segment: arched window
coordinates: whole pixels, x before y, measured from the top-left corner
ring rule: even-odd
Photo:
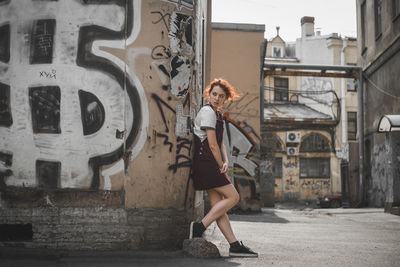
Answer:
[[[262,135],[262,140],[263,145],[262,145],[264,152],[284,152],[283,147],[282,149],[282,144],[279,138],[276,134],[271,133],[267,133]]]
[[[320,134],[316,133],[311,133],[303,138],[302,142],[301,140],[300,152],[331,152],[329,140],[324,136]]]

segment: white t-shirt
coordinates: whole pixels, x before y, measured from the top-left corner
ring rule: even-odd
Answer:
[[[206,130],[207,128],[212,129],[216,129],[216,122],[217,120],[215,111],[213,110],[211,106],[207,105],[208,106],[203,106],[198,113],[195,119],[194,124],[194,134],[199,137],[200,141],[203,142],[207,137]]]

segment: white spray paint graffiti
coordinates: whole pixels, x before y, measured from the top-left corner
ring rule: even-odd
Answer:
[[[176,4],[176,5],[178,9],[178,10],[182,10],[183,7],[189,9],[189,10],[193,10],[193,0],[163,0],[164,2],[168,2]]]
[[[85,25],[96,25],[112,31],[121,31],[125,24],[126,12],[125,7],[114,5],[83,4],[73,1],[64,1],[40,3],[33,1],[12,1],[0,8],[0,25],[11,22],[12,26],[10,34],[11,54],[8,70],[0,76],[0,82],[10,85],[13,124],[9,127],[0,127],[0,151],[12,154],[12,174],[5,179],[6,185],[21,186],[45,186],[67,188],[87,188],[91,186],[93,174],[93,167],[90,159],[97,156],[110,153],[122,147],[125,139],[116,137],[116,132],[130,132],[133,126],[134,115],[133,107],[124,100],[129,98],[127,90],[121,90],[120,84],[108,74],[98,70],[93,70],[76,65],[78,50],[79,29]],[[134,9],[134,20],[132,33],[128,40],[108,41],[93,41],[93,54],[111,60],[121,71],[128,74],[127,78],[136,86],[140,98],[142,119],[140,129],[131,157],[135,157],[143,146],[147,135],[148,117],[147,101],[142,87],[133,70],[117,58],[99,49],[100,46],[123,48],[135,40],[140,30],[140,10],[141,1],[133,1]],[[38,18],[46,18],[51,15],[55,20],[52,62],[48,64],[28,64],[32,57],[29,42],[23,41],[31,34],[30,27]],[[39,127],[39,133],[33,132],[35,99],[44,96],[46,92],[50,92],[52,101],[45,101],[49,108],[56,105],[55,112],[59,114],[58,126],[51,133],[45,132],[47,126]],[[83,113],[92,114],[91,105],[103,118],[104,122],[89,134],[84,134]],[[38,181],[38,169],[41,165],[39,176],[49,177],[53,175],[57,181]],[[88,97],[87,105],[83,106],[81,95]],[[105,174],[114,174],[116,169],[112,167],[109,171],[103,170]],[[33,87],[38,87],[42,89],[33,90],[30,97],[26,92]],[[36,22],[36,28],[41,31],[40,25]],[[44,55],[43,43],[40,52]],[[109,183],[105,183],[105,188],[110,188]],[[54,75],[41,75],[47,72]],[[121,164],[116,164],[120,170]],[[57,99],[57,91],[60,95]]]
[[[247,158],[252,149],[254,149],[254,145],[244,133],[240,130],[241,129],[229,120],[225,120],[224,138],[224,143],[226,148],[229,162],[229,168],[233,168],[234,165],[238,165],[244,169],[250,176],[255,177],[256,173],[257,164],[251,160]],[[227,135],[229,131],[229,136]]]
[[[319,93],[333,90],[334,89],[333,84],[333,80],[332,78],[310,77],[302,77],[301,80],[301,90],[310,92],[302,94],[302,96],[316,100],[318,103],[322,103],[329,106],[332,106],[333,104],[334,99],[333,94],[314,94],[319,92]]]

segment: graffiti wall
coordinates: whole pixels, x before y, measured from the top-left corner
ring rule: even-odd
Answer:
[[[332,151],[332,143],[330,134],[325,131],[303,130],[298,130],[301,138],[298,144],[286,144],[286,131],[278,131],[269,133],[269,140],[266,139],[264,144],[269,155],[272,167],[272,174],[275,179],[275,199],[282,201],[294,201],[301,200],[314,201],[318,198],[327,194],[340,192],[341,188],[340,175],[340,169],[339,171],[340,162]],[[288,147],[292,147],[298,148],[296,153],[289,153]]]
[[[238,100],[228,103],[223,110],[225,123],[224,142],[229,159],[229,166],[228,175],[238,191],[240,196],[240,201],[237,207],[244,211],[249,210],[256,211],[260,210],[260,121],[260,72],[261,50],[264,40],[263,34],[266,26],[253,24],[244,26],[240,24],[228,23],[213,23],[211,43],[211,66],[210,79],[222,77],[234,86],[240,95]]]
[[[97,0],[53,1],[0,1],[0,106],[0,182],[3,187],[25,187],[51,189],[102,190],[125,190],[125,206],[164,207],[182,208],[188,196],[188,180],[191,163],[192,136],[190,132],[191,122],[199,106],[202,83],[202,23],[201,12],[193,0],[179,1],[168,0],[146,1],[136,0],[102,1]]]

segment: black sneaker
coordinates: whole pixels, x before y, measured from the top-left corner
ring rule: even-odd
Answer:
[[[205,229],[201,222],[191,222],[190,226],[190,230],[189,239],[195,238],[198,237],[202,237],[203,234]]]
[[[244,245],[243,244],[242,242],[238,243],[238,245],[231,246],[229,250],[229,256],[235,257],[258,257],[258,253],[257,253],[253,251],[249,248]]]

